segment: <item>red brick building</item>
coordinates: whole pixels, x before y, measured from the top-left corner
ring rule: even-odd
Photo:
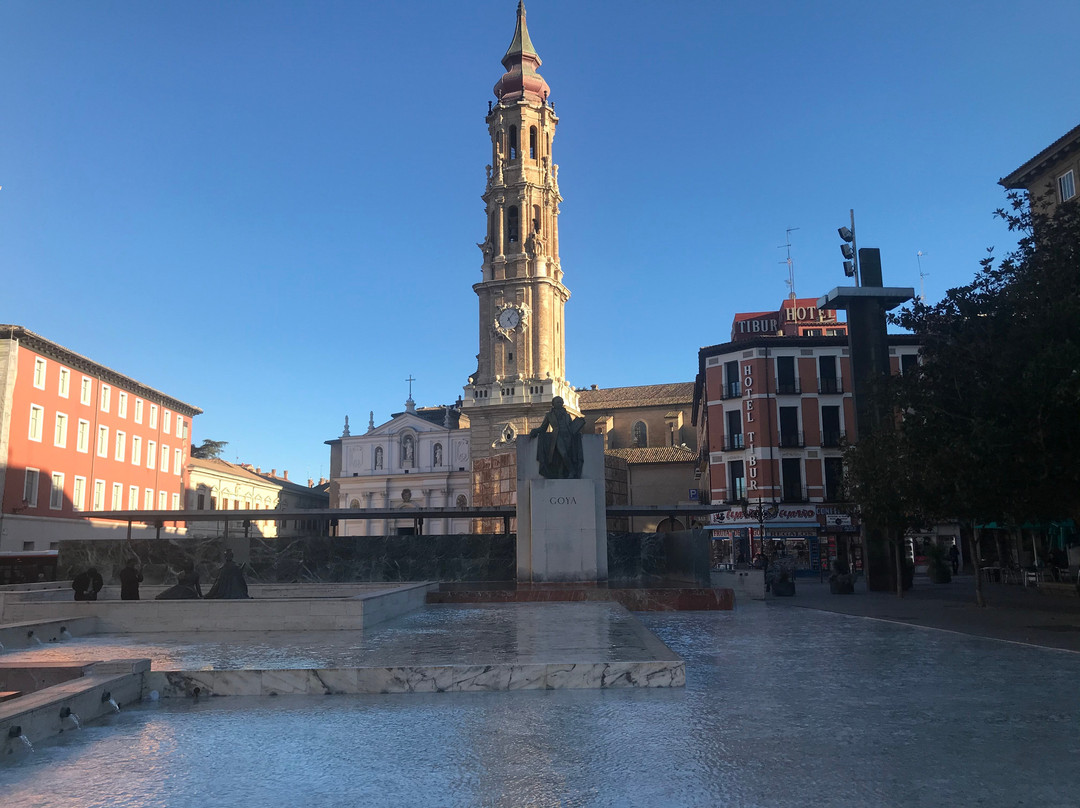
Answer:
[[[783,544],[803,570],[814,570],[830,557],[848,557],[859,527],[842,509],[843,445],[854,432],[854,408],[846,324],[836,322],[835,312],[817,310],[814,301],[787,300],[777,313],[736,314],[730,342],[699,349],[699,369],[694,388],[693,419],[706,462],[700,491],[704,501],[735,506],[712,523],[721,560],[749,559],[759,550],[762,536]],[[918,343],[913,335],[889,335],[891,371],[903,372],[917,363]]]
[[[97,363],[20,326],[0,324],[0,553],[49,551],[62,539],[103,537],[119,529],[115,523],[80,518],[88,511],[184,508],[192,420],[201,410]]]

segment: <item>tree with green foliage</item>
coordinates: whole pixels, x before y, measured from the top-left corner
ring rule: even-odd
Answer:
[[[903,551],[906,531],[924,524],[922,487],[924,483],[920,460],[914,453],[901,427],[885,423],[845,451],[847,499],[856,504],[859,516],[867,529],[867,541],[889,549],[892,583],[898,596],[903,597],[905,563]]]
[[[909,527],[910,520],[960,519],[971,532],[977,574],[982,524],[1014,525],[1080,516],[1080,316],[1080,207],[1075,201],[1061,205],[1051,214],[1035,211],[1019,196],[1010,195],[1011,208],[997,212],[1020,237],[1017,249],[998,263],[989,251],[971,284],[951,290],[934,306],[917,301],[892,319],[921,338],[920,370],[894,381],[890,401],[897,414],[897,427],[848,451],[851,496],[861,511],[890,525],[893,532]]]
[[[190,454],[191,458],[198,458],[205,459],[218,458],[228,443],[227,441],[217,441],[206,439],[197,447],[192,443]]]

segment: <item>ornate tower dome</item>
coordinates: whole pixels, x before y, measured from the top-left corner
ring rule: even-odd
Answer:
[[[533,46],[527,29],[524,3],[519,0],[517,12],[517,21],[512,41],[501,62],[507,71],[494,86],[494,95],[502,102],[510,103],[524,99],[530,101],[545,101],[550,91],[546,81],[535,70],[543,63]]]

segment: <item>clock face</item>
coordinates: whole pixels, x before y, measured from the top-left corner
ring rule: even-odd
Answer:
[[[516,308],[511,307],[505,309],[500,312],[497,318],[499,326],[508,331],[516,329],[521,324],[521,312]]]

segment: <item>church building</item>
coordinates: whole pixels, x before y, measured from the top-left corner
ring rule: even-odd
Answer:
[[[347,417],[342,437],[326,442],[331,448],[331,475],[330,506],[334,508],[367,509],[400,509],[401,518],[340,520],[336,535],[347,536],[410,534],[420,531],[420,525],[409,512],[428,507],[467,507],[470,501],[471,472],[468,420],[457,407],[416,408],[410,392],[405,411],[392,416],[390,420],[377,426],[371,413],[365,433],[352,436]],[[424,525],[423,532],[431,534],[470,533],[471,525],[469,519],[431,519]]]

